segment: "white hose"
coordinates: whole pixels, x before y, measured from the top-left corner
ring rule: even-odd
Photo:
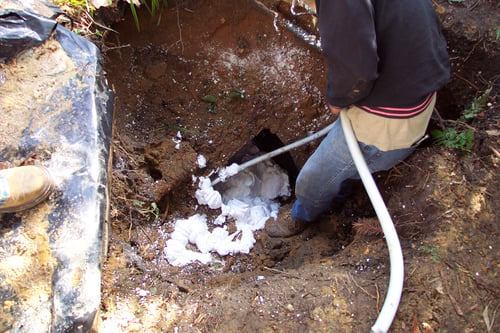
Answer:
[[[385,236],[389,252],[390,262],[391,267],[389,284],[387,294],[383,306],[375,323],[371,329],[371,333],[384,333],[388,331],[392,323],[398,308],[402,292],[404,277],[404,264],[402,252],[398,236],[389,213],[381,196],[360,150],[358,142],[354,135],[350,121],[345,110],[342,110],[340,114],[341,121],[345,137],[351,154],[362,181],[378,217]]]
[[[388,331],[392,323],[398,308],[402,292],[404,277],[404,262],[401,248],[398,236],[391,218],[383,200],[374,181],[370,171],[360,150],[358,142],[353,132],[352,127],[345,110],[341,110],[340,117],[342,126],[348,147],[356,167],[377,215],[384,233],[389,252],[390,264],[390,279],[387,294],[383,306],[375,323],[371,329],[371,333],[384,333]],[[312,135],[293,143],[258,157],[238,166],[238,170],[235,174],[251,166],[295,148],[318,138],[328,133],[335,123],[333,123]],[[219,177],[212,182],[212,186],[223,180]]]
[[[238,166],[237,172],[235,174],[240,172],[245,169],[249,167],[271,158],[298,147],[316,139],[327,134],[331,129],[335,123],[333,123],[319,131],[309,136],[298,141],[265,154],[244,163]],[[211,182],[213,186],[224,180],[220,177]]]

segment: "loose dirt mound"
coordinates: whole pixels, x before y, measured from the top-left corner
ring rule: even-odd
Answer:
[[[140,18],[142,32],[138,33],[130,18],[112,27],[121,33],[109,35],[103,47],[110,84],[116,91],[111,237],[108,261],[104,265],[102,314],[104,331],[255,332],[367,332],[377,317],[387,290],[390,262],[378,222],[361,184],[354,184],[354,196],[302,235],[288,239],[269,239],[262,231],[256,233],[257,242],[249,255],[238,254],[217,259],[210,265],[193,264],[181,268],[170,266],[163,256],[163,250],[177,218],[189,216],[196,212],[215,214],[195,202],[192,175],[200,176],[225,165],[240,148],[264,130],[277,135],[286,145],[333,122],[324,104],[325,63],[320,53],[283,28],[276,29],[272,19],[248,1],[185,1],[166,9],[153,21],[144,13]],[[493,83],[489,108],[475,119],[477,145],[468,156],[427,143],[406,161],[389,172],[376,175],[376,180],[399,232],[405,258],[406,280],[400,307],[393,326],[394,332],[473,331],[500,331],[496,318],[500,288],[497,283],[498,265],[498,190],[500,186],[498,171],[498,67],[488,67],[486,60],[498,59],[498,53],[488,52],[497,42],[487,39],[479,23],[464,46],[463,31],[457,25],[465,13],[488,9],[498,11],[490,2],[478,2],[471,9],[466,1],[458,7],[439,0],[438,11],[446,22],[454,71],[454,78],[439,97],[438,109],[443,118],[455,116],[480,92]],[[299,169],[315,148],[316,142],[291,152],[291,156]],[[196,155],[206,156],[209,165],[201,170],[196,164]],[[176,149],[173,140],[179,140],[180,133],[180,149]]]

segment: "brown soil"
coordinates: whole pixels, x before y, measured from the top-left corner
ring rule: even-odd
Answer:
[[[250,253],[228,256],[208,265],[195,264],[174,268],[163,258],[163,249],[176,219],[198,213],[215,214],[196,204],[191,175],[206,176],[212,170],[224,166],[239,149],[266,128],[287,145],[333,122],[324,102],[325,64],[321,54],[285,29],[275,30],[272,19],[250,1],[215,1],[193,0],[172,4],[153,20],[144,11],[140,12],[141,33],[137,31],[129,14],[112,27],[120,33],[108,33],[102,47],[110,86],[116,91],[113,152],[111,229],[108,258],[103,267],[101,326],[103,332],[287,332],[367,332],[376,319],[387,292],[390,262],[377,219],[361,183],[355,184],[353,197],[303,234],[287,239],[269,239],[263,231],[256,233],[257,243]],[[439,94],[437,107],[442,119],[457,119],[462,109],[492,84],[488,107],[469,124],[475,131],[475,145],[470,155],[427,142],[402,164],[375,177],[399,233],[405,259],[405,283],[400,305],[391,332],[500,332],[497,311],[500,304],[498,231],[500,205],[498,86],[500,60],[495,32],[499,25],[499,9],[494,1],[465,1],[453,4],[440,0],[435,2],[448,38],[454,73],[449,85]],[[317,141],[290,152],[299,169],[315,148]],[[197,154],[205,156],[209,164],[202,170],[195,165]],[[180,150],[171,140],[182,134]],[[206,96],[217,99],[217,103],[206,102]],[[244,98],[234,97],[233,91],[242,93]],[[441,123],[435,120],[430,127],[439,127]]]

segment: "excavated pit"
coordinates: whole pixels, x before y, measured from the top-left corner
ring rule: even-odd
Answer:
[[[235,3],[220,4],[208,10],[204,2],[194,2],[183,9],[171,9],[163,11],[160,20],[153,22],[145,15],[140,16],[141,32],[128,20],[113,27],[120,33],[109,35],[106,46],[107,71],[110,83],[116,91],[115,126],[115,197],[135,204],[131,217],[157,209],[155,221],[164,226],[175,224],[176,219],[200,213],[210,216],[218,213],[199,205],[193,196],[199,184],[192,177],[205,177],[233,163],[240,163],[249,159],[247,148],[253,145],[262,154],[298,140],[321,129],[334,120],[328,111],[323,98],[325,71],[324,58],[315,47],[309,45],[288,30],[280,26],[260,8],[247,1]],[[321,140],[317,140],[272,159],[287,172],[291,191],[290,196],[275,198],[282,205],[290,204],[298,170]],[[325,245],[327,253],[333,253],[346,245],[345,240],[352,238],[349,220],[353,221],[353,211],[335,212],[349,217],[338,225],[337,218],[332,220],[332,235],[340,231],[339,239]],[[266,264],[271,266],[286,264],[289,260],[295,268],[304,258],[287,260],[293,246],[280,247]],[[366,197],[354,210],[365,211],[361,216],[374,216]],[[266,240],[264,248],[255,250],[254,256],[267,256],[265,248],[274,240]],[[197,162],[200,156],[207,161],[201,168]],[[204,13],[202,25],[198,17],[200,12]],[[123,207],[118,200],[118,210],[131,209]],[[217,14],[232,12],[230,17]],[[163,232],[173,231],[172,225]]]
[[[113,149],[111,232],[109,256],[103,267],[102,327],[110,330],[142,331],[150,329],[156,331],[250,332],[285,331],[368,331],[375,319],[387,288],[390,264],[377,219],[361,183],[353,182],[353,197],[335,208],[317,224],[300,235],[286,239],[271,239],[261,230],[254,232],[255,243],[250,252],[224,256],[212,253],[212,261],[206,264],[194,263],[178,267],[168,263],[164,251],[178,221],[200,213],[213,221],[221,212],[199,204],[195,197],[199,179],[242,159],[242,149],[252,142],[264,153],[282,144],[287,145],[323,128],[334,120],[324,102],[326,64],[318,50],[278,24],[253,1],[212,1],[192,0],[179,2],[165,9],[153,21],[146,11],[139,11],[140,33],[136,29],[130,14],[112,27],[120,33],[107,33],[103,48],[110,86],[116,91]],[[434,269],[437,264],[423,255],[433,249],[436,233],[456,223],[449,215],[462,201],[449,199],[452,185],[463,180],[453,156],[427,142],[405,163],[388,172],[376,175],[375,179],[388,205],[403,243],[408,273],[401,310],[394,325],[396,331],[425,330],[429,321],[433,327],[455,327],[453,318],[441,326],[442,314],[454,311],[433,281],[444,280]],[[444,116],[452,115],[469,100],[470,87],[462,87],[464,80],[454,76],[450,85],[441,92],[437,107]],[[319,139],[278,158],[274,161],[287,170],[292,190],[297,172],[316,148]],[[450,46],[454,69],[459,68],[464,51],[468,64],[477,59],[475,49],[461,50],[457,43]],[[306,16],[292,17],[286,12],[284,17],[313,30]],[[482,307],[473,313],[476,321],[482,318]],[[286,8],[286,2],[280,0],[274,9]],[[449,245],[460,239],[451,233]],[[233,232],[237,226],[230,222],[227,231]],[[464,229],[474,225],[463,218]],[[450,287],[455,281],[455,275],[446,280]],[[287,205],[292,200],[280,198],[280,204]],[[196,245],[188,244],[186,249],[197,251]],[[201,168],[200,155],[207,161]]]

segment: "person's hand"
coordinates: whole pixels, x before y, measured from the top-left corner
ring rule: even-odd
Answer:
[[[338,116],[339,115],[342,108],[341,107],[333,106],[329,104],[328,105],[330,110],[334,116]]]

